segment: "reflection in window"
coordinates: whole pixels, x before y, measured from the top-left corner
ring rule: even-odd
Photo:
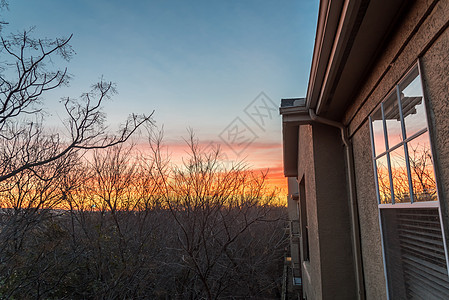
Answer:
[[[427,123],[425,105],[418,65],[399,82],[399,83],[370,117],[373,157],[377,181],[379,208],[383,238],[383,242],[389,299],[449,299],[449,280],[444,235],[440,220],[435,176]],[[385,152],[379,153],[376,148],[382,143],[380,131],[384,131]],[[420,206],[413,202],[421,201]],[[386,128],[381,127],[382,121]]]
[[[427,129],[427,120],[419,70],[415,68],[396,86],[370,117],[373,149],[378,187],[379,203],[383,204],[406,203],[417,201],[437,201],[435,178],[430,146],[429,135]]]
[[[384,112],[386,123],[388,138],[388,145],[390,148],[397,144],[401,142],[402,138],[402,134],[401,123],[399,108],[395,89],[387,98],[383,105]]]
[[[427,123],[424,103],[423,100],[423,93],[421,84],[421,80],[417,69],[416,69],[410,73],[399,86],[401,95],[401,103],[407,137],[410,137],[427,127]]]
[[[386,148],[385,144],[384,129],[383,125],[382,112],[380,107],[372,116],[372,122],[373,134],[374,142],[375,154],[376,156],[381,154],[381,153],[385,152]]]
[[[377,175],[379,188],[379,195],[381,203],[384,204],[390,203],[392,202],[391,191],[389,173],[388,168],[387,155],[385,155],[380,158],[376,160],[377,171]]]
[[[391,169],[393,184],[394,197],[395,203],[410,202],[410,197],[407,168],[406,163],[404,150],[403,146],[402,146],[392,151],[390,155]]]
[[[428,131],[417,138],[408,143],[408,152],[413,186],[414,200],[417,201],[433,201],[437,200],[436,191],[436,186],[433,163],[428,133]]]

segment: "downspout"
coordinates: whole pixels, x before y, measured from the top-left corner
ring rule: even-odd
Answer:
[[[353,154],[352,146],[349,140],[346,127],[342,124],[316,115],[313,109],[309,109],[309,114],[311,119],[316,122],[335,127],[340,129],[341,133],[341,137],[345,147],[345,151],[347,172],[349,191],[349,197],[351,217],[352,226],[351,227],[352,234],[353,252],[355,266],[357,290],[358,294],[358,299],[363,300],[365,299],[365,293],[361,252],[361,244],[360,235],[359,218],[355,185],[355,176]]]

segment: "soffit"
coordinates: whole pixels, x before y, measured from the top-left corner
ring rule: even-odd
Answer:
[[[336,120],[340,120],[346,108],[350,103],[357,90],[360,86],[376,59],[380,54],[389,32],[393,29],[394,24],[405,2],[404,0],[390,0],[387,5],[384,1],[356,1],[348,0],[342,7],[337,29],[333,38],[332,48],[327,60],[315,52],[320,51],[328,53],[323,49],[314,48],[314,57],[322,57],[315,65],[316,76],[310,78],[307,100],[308,106],[315,109],[319,115]]]

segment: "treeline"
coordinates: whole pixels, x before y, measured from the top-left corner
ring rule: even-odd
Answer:
[[[27,170],[0,183],[0,199],[2,208],[0,218],[0,298],[6,299],[278,299],[281,289],[282,261],[285,247],[284,226],[285,207],[275,205],[276,195],[266,189],[265,174],[248,171],[240,164],[225,170],[219,159],[219,151],[204,153],[193,139],[189,142],[191,152],[182,167],[174,166],[161,154],[159,142],[153,144],[151,154],[136,154],[132,147],[126,147],[122,144],[94,152],[89,159],[72,156],[45,166],[42,170]]]
[[[69,84],[71,78],[64,64],[75,54],[69,43],[71,38],[36,38],[29,32],[4,34],[6,24],[0,16],[0,299],[219,299],[278,298],[284,242],[283,232],[285,207],[275,205],[276,195],[266,190],[266,175],[249,171],[239,163],[227,169],[220,164],[219,151],[203,152],[192,137],[189,142],[191,153],[182,166],[173,166],[161,150],[161,138],[152,134],[155,126],[151,115],[130,115],[115,134],[108,128],[102,106],[115,92],[115,84],[102,79],[78,98],[66,97],[61,99],[61,130],[50,130],[44,125],[47,115],[44,98],[48,92]],[[140,155],[132,146],[125,146],[133,134],[144,129],[149,133],[151,150]],[[0,1],[0,14],[7,6],[7,1]]]

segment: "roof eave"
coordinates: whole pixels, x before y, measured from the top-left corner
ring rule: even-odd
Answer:
[[[320,10],[318,18],[317,33],[314,49],[306,99],[306,105],[320,115],[338,119],[351,100],[352,94],[367,73],[381,51],[384,45],[386,38],[395,27],[394,25],[407,5],[407,0],[391,0],[387,6],[381,1],[357,0],[335,1],[327,0],[320,3]]]

